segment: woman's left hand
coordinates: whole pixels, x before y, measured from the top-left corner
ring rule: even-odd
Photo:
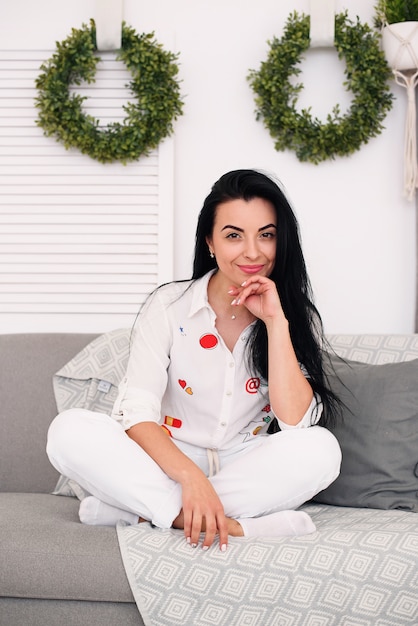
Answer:
[[[251,314],[265,322],[282,317],[285,318],[280,299],[275,283],[270,279],[266,277],[258,275],[250,276],[240,287],[231,286],[228,292],[233,297],[232,306],[245,306]]]

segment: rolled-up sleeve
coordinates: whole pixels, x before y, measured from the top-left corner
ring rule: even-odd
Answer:
[[[323,407],[321,398],[318,394],[314,394],[310,404],[307,410],[301,420],[295,425],[290,425],[282,421],[276,416],[279,425],[281,430],[285,430],[305,428],[315,425],[319,420],[322,414]]]
[[[172,341],[172,334],[167,312],[169,305],[165,300],[161,291],[157,290],[147,301],[137,321],[133,332],[127,369],[125,377],[121,381],[117,398],[113,407],[112,416],[127,430],[136,424],[147,421],[159,422],[161,415],[161,401],[167,385],[167,371],[170,361],[170,349]]]

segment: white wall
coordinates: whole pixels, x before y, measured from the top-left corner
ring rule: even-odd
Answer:
[[[300,222],[306,259],[327,332],[413,332],[415,292],[415,204],[403,197],[403,159],[406,98],[403,89],[391,83],[397,101],[386,119],[384,132],[352,156],[316,165],[300,163],[292,152],[278,153],[262,123],[255,120],[253,94],[246,79],[249,69],[257,69],[267,54],[269,38],[279,36],[290,11],[309,12],[309,0],[260,0],[253,2],[246,0],[154,0],[150,1],[124,0],[125,21],[138,31],[153,31],[164,45],[180,52],[182,88],[185,96],[185,109],[175,128],[175,278],[190,276],[196,215],[212,183],[226,170],[244,167],[255,167],[274,172],[284,183]],[[95,0],[17,0],[7,3],[3,0],[0,6],[0,48],[51,48],[95,14]],[[342,69],[333,50],[308,52],[301,77],[305,87],[298,104],[312,107],[314,113],[323,118],[339,100],[344,105],[349,99],[342,86]],[[335,0],[336,11],[349,9],[349,15],[372,23],[374,0]]]

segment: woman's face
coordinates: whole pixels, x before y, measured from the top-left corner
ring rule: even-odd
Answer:
[[[269,276],[274,268],[276,253],[277,221],[275,209],[269,201],[261,198],[254,198],[248,201],[241,199],[234,199],[218,205],[216,212],[212,236],[207,238],[207,242],[210,249],[215,255],[219,271],[229,284],[240,285],[250,276],[254,274]]]

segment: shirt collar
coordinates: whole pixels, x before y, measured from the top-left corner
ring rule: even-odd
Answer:
[[[203,308],[209,308],[208,297],[207,290],[208,292],[208,284],[211,277],[217,269],[213,269],[203,276],[195,281],[192,287],[193,292],[192,297],[191,305],[189,311],[189,317],[191,317]]]

